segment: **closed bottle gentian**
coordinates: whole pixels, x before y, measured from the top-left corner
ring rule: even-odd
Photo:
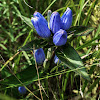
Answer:
[[[47,24],[47,22],[43,15],[40,13],[36,11],[33,15],[35,17],[43,18],[43,19]]]
[[[18,87],[18,90],[20,94],[25,94],[27,90],[26,89],[24,86],[20,86],[22,87]]]
[[[61,29],[55,33],[53,37],[53,43],[57,46],[65,45],[67,41],[67,32],[65,30]]]
[[[62,22],[62,29],[67,30],[69,29],[72,23],[72,17],[73,19],[72,14],[72,10],[69,8],[67,8],[67,9],[64,13],[61,18]]]
[[[35,16],[34,18],[32,17],[31,21],[33,25],[36,30],[38,35],[44,38],[49,38],[51,34],[50,30],[49,30],[47,22],[42,18],[40,17]]]
[[[40,65],[41,63],[42,65],[45,59],[45,55],[44,52],[42,48],[38,48],[40,49],[35,50],[35,54],[34,54],[36,61],[36,63]]]
[[[57,64],[57,63],[60,64],[61,62],[61,60],[55,55],[54,59],[54,63]]]
[[[61,26],[61,20],[60,16],[58,12],[53,12],[50,18],[50,25],[49,23],[51,31],[55,34],[56,32],[60,30]]]

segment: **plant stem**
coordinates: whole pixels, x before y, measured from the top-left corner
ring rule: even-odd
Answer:
[[[35,47],[33,45],[34,53],[35,65],[37,71],[38,79],[39,86],[40,90],[41,99],[43,100],[43,98],[42,94],[40,81],[39,76],[38,68],[35,57]]]

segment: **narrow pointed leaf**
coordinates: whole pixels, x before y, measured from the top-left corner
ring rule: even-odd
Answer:
[[[38,79],[36,70],[35,65],[32,65],[30,66],[24,70],[16,74],[17,78],[24,84],[28,84],[27,85],[34,81],[34,80]],[[16,79],[14,75],[12,75],[6,78],[2,81],[0,83],[3,84],[8,85],[12,85],[13,87],[13,85],[16,86],[21,85],[21,83]]]
[[[87,35],[95,29],[96,28],[91,27],[81,26],[74,26],[70,28],[67,32],[70,34],[71,33],[76,36],[83,36]]]
[[[84,78],[88,80],[90,80],[89,75],[87,73],[82,61],[80,57],[73,47],[72,47],[68,44],[65,45],[57,48],[56,53],[57,57],[68,67],[71,69],[76,69],[76,71],[74,72],[76,72],[82,76]],[[77,69],[78,68],[80,69]]]
[[[24,46],[19,49],[19,51],[22,51],[33,50],[33,45],[34,45],[36,49],[37,49],[46,45],[48,43],[42,39],[36,39],[28,43]]]
[[[31,22],[31,19],[21,15],[19,15],[22,20],[30,27],[35,31],[35,29]]]

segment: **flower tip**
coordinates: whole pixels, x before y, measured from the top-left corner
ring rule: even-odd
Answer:
[[[33,17],[30,18],[33,19]]]
[[[60,30],[62,25],[61,26],[61,21],[59,13],[55,11],[55,12],[52,13],[50,19],[50,23],[49,23],[51,31],[55,34],[56,32]]]
[[[68,6],[67,9],[67,10],[71,10]]]
[[[34,24],[38,21],[38,18],[36,17],[32,17],[31,20],[32,23],[35,28]]]
[[[34,20],[34,17],[31,17],[31,21]]]
[[[33,15],[34,17],[38,15],[40,13],[36,11],[35,11]]]
[[[35,16],[35,17],[31,19],[31,21],[39,36],[44,37],[42,38],[46,38],[50,37],[51,33],[48,27],[47,23],[46,19],[45,21],[42,17],[39,17]],[[44,32],[44,30],[45,30],[45,31]]]
[[[46,20],[42,14],[36,11],[35,11],[33,15],[35,17],[43,18],[46,22]]]
[[[55,12],[52,13],[54,14],[59,14],[59,13],[55,11]]]
[[[61,46],[66,44],[67,40],[67,32],[65,30],[61,29],[55,33],[53,37],[53,43],[57,46]]]
[[[42,48],[38,48],[40,49],[35,50],[35,55],[34,53],[37,64],[42,64],[44,62],[45,58],[45,54]]]
[[[38,12],[36,11],[35,11],[34,14]]]
[[[64,13],[61,18],[62,22],[62,29],[67,30],[69,29],[72,23],[72,19],[73,19],[72,15],[72,11],[68,6],[66,10]]]

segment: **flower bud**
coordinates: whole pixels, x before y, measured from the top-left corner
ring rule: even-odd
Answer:
[[[50,60],[46,59],[45,60],[43,64],[43,67],[46,69],[48,69],[50,65]]]
[[[43,18],[43,19],[47,24],[47,22],[43,15],[40,13],[36,11],[33,15],[35,17]]]
[[[69,8],[67,8],[67,9],[64,13],[61,18],[62,22],[62,29],[67,30],[69,29],[72,23],[72,10]]]
[[[60,16],[58,12],[53,12],[50,18],[50,27],[51,31],[55,34],[56,32],[60,30],[61,26],[61,21]]]
[[[46,38],[50,37],[51,33],[49,29],[46,21],[44,21],[44,19],[40,17],[35,17],[31,19],[31,21],[39,36],[42,36],[40,37]]]
[[[53,37],[53,42],[56,46],[60,46],[66,44],[67,40],[67,32],[65,30],[61,29],[55,33]]]
[[[22,87],[18,87],[18,90],[20,94],[25,94],[27,90],[26,89],[24,86],[20,86]]]
[[[59,59],[55,54],[54,61],[55,64],[60,64],[61,63],[61,59],[60,61]]]
[[[43,50],[44,49],[40,48],[36,50],[35,51],[35,55],[36,63],[38,64],[42,64],[43,63],[45,59],[45,55]]]

